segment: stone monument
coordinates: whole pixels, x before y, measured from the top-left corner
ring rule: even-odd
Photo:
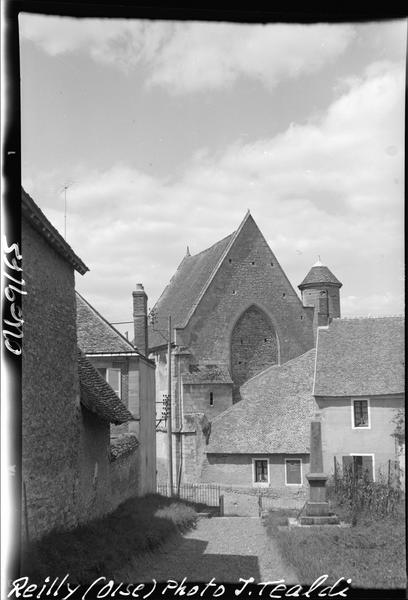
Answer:
[[[326,483],[328,476],[323,473],[323,458],[322,449],[321,420],[318,414],[313,417],[311,424],[310,447],[310,473],[306,475],[309,483],[309,499],[307,502],[304,515],[300,517],[299,521],[301,525],[320,525],[339,524],[340,520],[330,509],[327,497]]]

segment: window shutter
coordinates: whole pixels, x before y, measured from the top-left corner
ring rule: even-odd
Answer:
[[[372,456],[363,456],[362,459],[362,466],[363,476],[368,478],[370,480],[368,481],[373,481],[373,460]]]
[[[286,460],[287,480],[287,484],[301,484],[301,465],[300,460]]]

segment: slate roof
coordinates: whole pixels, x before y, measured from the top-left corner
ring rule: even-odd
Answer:
[[[204,287],[208,281],[231,240],[234,234],[231,234],[213,245],[209,248],[193,256],[187,254],[183,259],[177,270],[154,307],[153,312],[162,319],[167,318],[171,315],[173,329],[184,324],[191,309],[197,301]],[[153,348],[167,343],[162,336],[149,325],[149,347]]]
[[[315,264],[310,270],[302,282],[298,286],[299,290],[306,286],[316,284],[332,284],[341,287],[342,283],[337,279],[327,266],[322,265],[316,266]]]
[[[232,384],[232,380],[228,369],[225,365],[209,364],[198,364],[189,366],[189,372],[182,374],[183,384]]]
[[[313,393],[317,396],[360,396],[383,395],[403,393],[405,388],[404,317],[384,317],[382,318],[334,319],[328,328],[318,328],[317,344],[316,375]]]
[[[89,269],[75,253],[57,230],[50,222],[45,215],[31,197],[21,187],[21,213],[31,224],[62,257],[66,260],[82,275],[86,273]]]
[[[121,401],[107,382],[103,378],[78,348],[78,367],[80,387],[80,398],[81,404],[91,412],[98,416],[101,420],[118,425],[135,419]]]
[[[110,443],[110,458],[112,462],[116,460],[121,457],[125,456],[131,453],[139,446],[139,442],[137,438],[134,434],[125,433],[111,438]]]
[[[199,296],[229,244],[234,234],[231,234],[213,245],[209,248],[193,256],[188,255],[184,257],[177,270],[152,310],[162,319],[172,316],[172,324],[173,328],[182,326],[186,320],[191,309],[198,300]],[[153,348],[167,343],[162,336],[149,325],[149,347]]]
[[[138,354],[137,349],[99,313],[76,291],[77,307],[77,330],[78,344],[81,350],[86,354],[99,353],[131,353]]]
[[[315,357],[315,350],[313,349],[281,366],[274,365],[256,375],[241,387],[242,400],[223,412],[212,421],[210,439],[206,449],[207,453],[217,453],[230,454],[241,453],[249,454],[294,453],[309,453],[310,431],[310,418],[314,415],[315,403],[312,392]]]

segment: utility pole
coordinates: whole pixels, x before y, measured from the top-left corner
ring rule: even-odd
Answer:
[[[172,399],[171,376],[171,316],[168,317],[168,363],[168,391],[167,400],[168,404],[167,419],[168,450],[168,474],[169,480],[170,496],[174,495],[173,494],[173,468],[172,445]]]

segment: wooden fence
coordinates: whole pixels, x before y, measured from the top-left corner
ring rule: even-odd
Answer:
[[[207,506],[218,507],[220,506],[220,486],[213,484],[183,484],[179,486],[173,486],[171,491],[169,484],[157,483],[157,493],[169,497],[173,496],[182,499],[199,504],[203,504]]]

